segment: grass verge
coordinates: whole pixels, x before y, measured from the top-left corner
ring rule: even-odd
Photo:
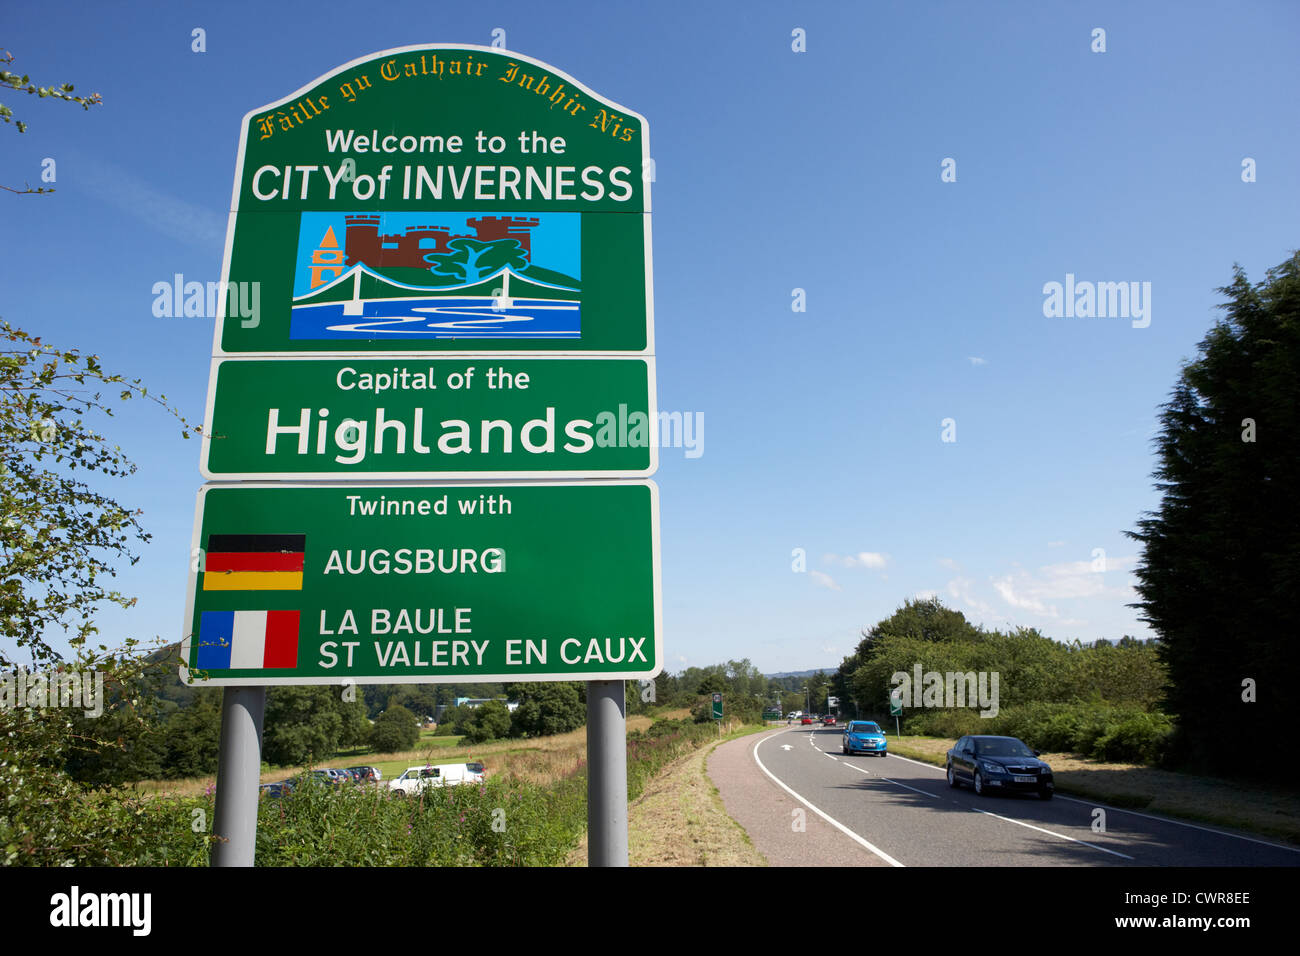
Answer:
[[[705,766],[708,757],[717,746],[729,740],[767,730],[766,726],[732,724],[724,727],[720,736],[704,740],[696,748],[672,761],[646,783],[643,792],[628,807],[629,866],[767,866],[767,860],[753,845],[745,831],[727,813],[718,792],[706,775]],[[587,839],[585,834],[565,862],[571,866],[587,866]]]

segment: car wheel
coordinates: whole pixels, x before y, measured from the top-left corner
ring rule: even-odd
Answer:
[[[947,781],[950,787],[956,789],[959,785],[952,765],[950,762],[947,767]]]
[[[1041,800],[1051,800],[1054,794],[1053,790],[1044,789],[1039,791],[1038,795]]]
[[[976,795],[983,796],[984,794],[984,786],[983,779],[980,773],[976,770],[973,780],[973,787]]]
[[[844,754],[848,754],[849,752],[848,748],[842,744],[842,753]]]

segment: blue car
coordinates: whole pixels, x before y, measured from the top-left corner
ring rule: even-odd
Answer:
[[[887,756],[887,742],[884,734],[875,722],[854,720],[846,725],[842,740],[842,753],[849,754],[858,752],[877,754],[882,757]]]

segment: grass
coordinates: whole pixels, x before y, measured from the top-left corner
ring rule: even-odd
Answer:
[[[505,739],[472,746],[460,746],[461,737],[436,737],[425,731],[415,749],[394,753],[357,755],[353,750],[316,766],[323,767],[374,766],[380,770],[385,781],[393,779],[409,767],[429,763],[435,764],[483,761],[489,775],[510,774],[528,782],[546,785],[567,777],[585,761],[586,727],[565,734],[533,739]],[[215,774],[181,780],[141,781],[133,786],[142,793],[161,796],[197,796],[215,784]],[[298,766],[267,769],[259,776],[262,783],[277,782],[297,775],[308,768]],[[630,716],[626,722],[628,732],[647,729],[653,721],[647,716]]]
[[[717,790],[707,777],[705,765],[708,757],[717,746],[728,740],[766,730],[766,726],[742,725],[737,722],[729,722],[720,728],[721,736],[678,758],[669,764],[647,784],[644,791],[628,808],[629,865],[637,866],[767,866],[767,860],[753,845],[747,833],[727,813]],[[585,835],[566,860],[568,866],[587,866],[587,840]]]
[[[1120,808],[1238,829],[1300,846],[1300,795],[1289,789],[1170,771],[1136,764],[1102,762],[1070,754],[1043,754],[1042,759],[1051,764],[1058,792]],[[943,767],[954,739],[919,737],[901,738],[890,735],[889,750],[894,753]]]

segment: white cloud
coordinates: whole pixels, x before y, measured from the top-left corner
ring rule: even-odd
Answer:
[[[1049,541],[1046,545],[1050,548],[1058,548],[1064,546],[1066,542],[1063,540]]]
[[[947,585],[948,593],[954,598],[959,600],[987,616],[994,618],[1001,618],[990,605],[975,596],[973,582],[969,579],[960,577],[949,581]]]
[[[836,563],[848,568],[861,567],[876,569],[884,568],[889,560],[888,555],[883,553],[867,552],[860,552],[855,555],[839,555],[832,553],[825,554],[823,559],[825,563]]]
[[[835,582],[831,576],[815,569],[808,572],[813,579],[820,585],[836,591],[841,590],[840,585]]]
[[[976,356],[968,356],[967,359],[973,366],[982,366],[988,364],[986,359]]]
[[[78,156],[78,181],[93,195],[108,202],[171,238],[208,249],[224,247],[228,215],[195,204],[160,191],[150,184],[124,169],[102,159]]]
[[[923,590],[915,593],[913,597],[913,601],[928,601],[938,597],[938,592],[933,590]]]
[[[960,571],[960,565],[955,560],[948,558],[939,558],[938,561],[940,565],[953,571]]]
[[[1012,606],[1067,624],[1077,625],[1083,623],[1070,619],[1062,619],[1060,610],[1052,601],[1100,598],[1127,598],[1133,588],[1126,582],[1122,584],[1107,580],[1106,575],[1093,569],[1093,561],[1073,561],[1042,566],[1035,575],[1021,569],[993,580],[992,584],[1004,601]],[[1136,558],[1132,556],[1105,559],[1106,571],[1120,571],[1135,564]]]

